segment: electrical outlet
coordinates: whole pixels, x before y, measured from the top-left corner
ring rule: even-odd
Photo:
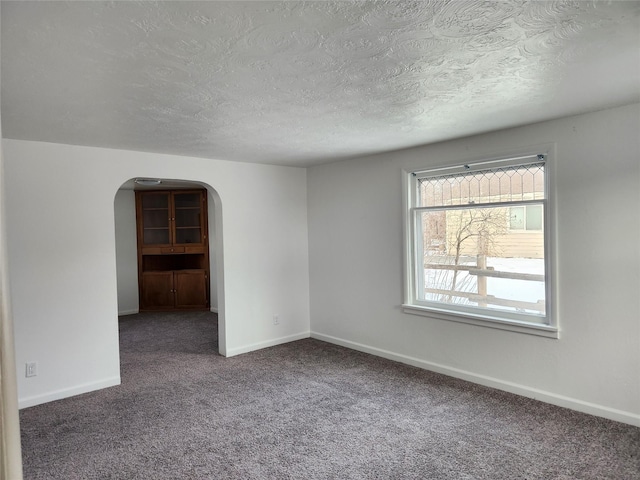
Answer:
[[[274,314],[273,317],[273,323],[274,325],[278,325],[279,323],[279,316],[278,314]]]
[[[37,376],[37,362],[28,362],[30,363],[26,363],[25,376],[28,377],[32,377]]]

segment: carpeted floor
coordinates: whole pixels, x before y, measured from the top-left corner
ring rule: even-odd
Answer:
[[[216,316],[208,313],[156,313],[123,317],[120,324],[123,385],[22,410],[21,419],[25,479],[146,479],[493,479],[640,479],[640,429],[545,404],[310,339],[229,358],[220,357],[216,352]]]

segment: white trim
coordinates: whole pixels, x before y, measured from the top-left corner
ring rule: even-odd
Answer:
[[[536,163],[540,161],[537,151],[530,149],[522,150],[527,153],[511,155],[505,154],[487,157],[485,156],[469,161],[457,161],[449,165],[440,166],[426,169],[423,168],[411,170],[417,176],[434,176],[453,175],[471,173],[477,170],[484,170],[494,168],[499,168],[519,166]]]
[[[474,315],[464,312],[446,311],[418,305],[403,304],[402,309],[404,313],[423,316],[440,320],[445,320],[485,327],[529,334],[558,339],[559,337],[559,330],[555,327],[544,324],[538,324],[527,322],[519,322],[515,320],[510,320],[498,318],[493,318],[488,315]]]
[[[550,404],[601,417],[635,426],[640,427],[640,414],[620,410],[592,403],[515,383],[431,362],[366,345],[312,331],[311,338],[342,346],[348,348],[402,363],[474,383],[530,398]]]
[[[211,307],[210,310],[213,313],[218,313],[218,308],[216,307]]]
[[[139,313],[139,309],[132,309],[128,310],[119,311],[117,316],[124,316],[128,315],[137,314]]]
[[[95,382],[78,385],[74,387],[57,390],[47,393],[19,399],[19,408],[22,409],[53,401],[62,399],[110,387],[120,385],[121,381],[120,375]]]
[[[284,337],[276,338],[271,340],[229,349],[226,352],[226,357],[230,357],[241,354],[274,346],[299,340],[311,337],[309,331],[305,331],[300,333]]]

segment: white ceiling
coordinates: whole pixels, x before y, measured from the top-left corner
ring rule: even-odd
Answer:
[[[634,1],[433,1],[201,2],[1,2],[2,129],[6,138],[108,147],[242,161],[304,166],[377,151],[397,149],[629,103],[640,101],[640,2]]]

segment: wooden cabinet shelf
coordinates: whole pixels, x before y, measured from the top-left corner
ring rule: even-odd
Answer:
[[[140,310],[205,309],[209,306],[209,253],[207,233],[207,206],[205,190],[160,190],[136,192],[136,206],[138,241],[138,260],[140,304]]]

